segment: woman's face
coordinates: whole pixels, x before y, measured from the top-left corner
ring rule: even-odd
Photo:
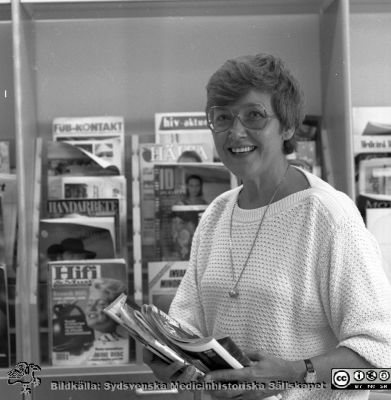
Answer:
[[[195,178],[190,178],[187,185],[188,193],[189,197],[196,197],[200,195],[201,191],[201,184],[200,180]]]
[[[91,288],[86,309],[86,321],[88,326],[95,330],[102,332],[111,332],[115,329],[115,324],[113,320],[106,315],[102,310],[106,307],[111,303],[111,299],[102,291],[97,289]]]
[[[232,127],[221,133],[213,133],[215,145],[222,162],[237,176],[244,180],[258,179],[272,168],[281,164],[281,162],[285,162],[285,156],[283,152],[283,141],[280,124],[277,118],[272,118],[268,120],[265,127],[261,130],[248,129],[242,125],[243,124],[235,117]],[[251,90],[237,101],[227,106],[236,114],[238,113],[242,106],[249,104],[262,104],[266,110],[268,115],[275,115],[271,103],[271,95],[261,91],[255,90]]]

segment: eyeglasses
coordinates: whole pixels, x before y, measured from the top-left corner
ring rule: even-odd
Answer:
[[[207,114],[207,122],[211,130],[215,133],[223,133],[233,126],[235,118],[238,118],[241,123],[245,128],[257,130],[261,130],[265,128],[269,120],[276,117],[275,115],[268,115],[268,114],[265,108],[262,104],[248,104],[241,106],[237,113],[235,113],[229,108],[225,106],[214,106],[208,109]]]

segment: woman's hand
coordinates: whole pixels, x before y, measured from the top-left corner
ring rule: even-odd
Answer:
[[[164,362],[156,355],[145,348],[143,348],[143,359],[146,364],[151,368],[156,378],[163,382],[168,383],[173,381],[177,381],[182,383],[186,383],[199,380],[200,376],[194,366],[187,366],[182,363],[178,361],[172,362],[170,365]]]
[[[259,351],[258,352],[246,354],[251,361],[251,366],[240,369],[229,369],[209,372],[205,378],[205,382],[213,382],[227,385],[219,389],[208,391],[213,399],[228,399],[253,400],[265,399],[271,396],[275,396],[279,397],[281,390],[277,390],[270,387],[270,382],[279,380],[292,382],[300,380],[302,373],[304,376],[305,367],[303,361],[290,362]],[[229,387],[230,382],[234,386],[235,383],[242,385],[234,389]]]

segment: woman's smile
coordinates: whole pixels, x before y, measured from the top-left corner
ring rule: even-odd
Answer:
[[[256,146],[236,146],[234,147],[230,147],[229,150],[231,153],[236,154],[246,154],[252,152],[256,149]]]

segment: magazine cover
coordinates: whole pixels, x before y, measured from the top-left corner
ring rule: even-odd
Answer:
[[[322,121],[321,117],[317,115],[306,115],[300,127],[296,133],[296,147],[295,151],[287,156],[290,164],[294,165],[313,173],[317,176],[322,177],[322,166],[323,162],[322,157],[321,129]]]
[[[10,364],[10,352],[9,311],[8,299],[7,280],[7,269],[4,264],[0,264],[0,367],[8,367]]]
[[[9,142],[7,141],[0,141],[0,173],[10,173],[10,157]]]
[[[61,199],[76,198],[80,199],[85,198],[116,198],[126,200],[126,180],[124,176],[104,176],[100,177],[92,176],[48,176],[48,200],[55,199]]]
[[[118,137],[123,141],[125,129],[124,126],[124,118],[117,116],[94,116],[90,117],[58,117],[53,120],[52,129],[53,138],[55,141],[74,140],[82,140],[94,138],[97,139],[103,139],[111,137]]]
[[[116,250],[120,253],[126,246],[126,232],[124,231],[123,222],[120,218],[120,199],[116,198],[83,199],[76,199],[68,199],[48,200],[45,215],[46,218],[57,218],[82,216],[95,217],[113,217],[115,225],[115,234]]]
[[[382,253],[383,261],[383,265],[387,276],[391,284],[391,208],[369,208],[366,212],[366,222],[368,230],[374,235],[378,242]],[[389,196],[389,201],[391,204],[391,196]]]
[[[312,140],[296,140],[296,151],[286,156],[290,164],[297,166],[303,169],[313,173],[320,177],[321,175],[321,168],[317,160],[318,158],[316,146],[317,145],[316,141]]]
[[[200,218],[207,205],[219,195],[231,188],[231,176],[229,172],[221,163],[182,163],[170,164],[154,164],[155,200],[155,224],[156,246],[155,260],[172,261],[189,259],[192,239]]]
[[[1,193],[0,195],[0,265],[5,265],[5,261],[6,257],[5,252],[5,235],[4,216],[3,199]]]
[[[391,152],[391,107],[353,107],[353,144],[354,154],[373,152],[377,152],[382,153],[387,152]]]
[[[181,144],[184,143],[188,144],[193,143],[207,143],[213,150],[213,161],[220,161],[215,148],[212,134],[207,124],[205,112],[173,112],[171,113],[155,113],[155,142],[160,144],[175,143]]]
[[[170,261],[168,262],[160,261],[148,262],[148,303],[155,305],[164,312],[168,313],[172,301],[176,293],[178,287],[188,267],[188,261]]]
[[[359,170],[358,193],[365,195],[382,195],[391,196],[391,158],[387,157],[383,158],[374,158],[361,160],[359,164]]]
[[[127,273],[125,261],[121,259],[112,259],[102,260],[65,261],[49,262],[48,266],[49,280],[48,301],[49,327],[49,345],[52,364],[60,366],[123,364],[129,362],[129,338],[118,328],[117,324],[104,313],[103,309],[122,293],[127,293]]]
[[[121,175],[125,174],[124,173],[124,164],[122,144],[121,140],[118,138],[109,138],[97,140],[93,139],[85,140],[67,140],[63,143],[67,143],[87,152],[87,154],[92,155],[98,159],[116,167]]]
[[[3,220],[4,230],[7,234],[4,235],[4,243],[5,263],[7,267],[7,275],[9,279],[16,279],[16,271],[15,252],[17,229],[17,206],[18,202],[17,197],[17,185],[16,174],[12,174],[0,173],[0,193],[2,197],[2,202]]]
[[[153,167],[155,163],[174,162],[180,161],[181,162],[213,162],[213,148],[206,143],[182,144],[174,144],[139,143],[133,140],[133,146],[137,146],[139,155],[140,187],[142,244],[144,249],[143,254],[147,255],[152,253],[155,245],[155,205],[154,174]]]
[[[48,261],[94,259],[102,259],[117,258],[115,247],[115,223],[113,217],[87,217],[67,218],[66,217],[54,219],[41,219],[40,224],[39,247],[40,273],[40,282],[46,282],[46,266]]]
[[[119,168],[115,165],[102,158],[99,157],[83,148],[74,145],[67,142],[45,142],[46,154],[45,153],[44,167],[46,167],[48,176],[89,176],[120,175]]]

